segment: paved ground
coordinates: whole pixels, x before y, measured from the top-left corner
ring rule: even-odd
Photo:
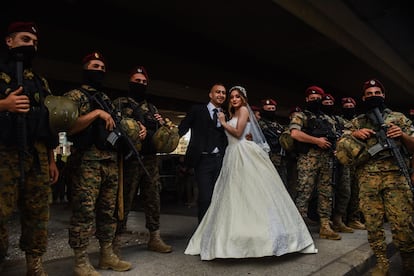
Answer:
[[[122,273],[100,270],[101,275],[181,275],[287,275],[291,276],[312,275],[330,276],[341,275],[365,275],[375,262],[366,239],[366,231],[357,230],[354,234],[342,234],[343,239],[339,241],[331,241],[318,238],[318,227],[310,229],[316,245],[319,250],[318,254],[290,254],[279,257],[274,257],[243,259],[222,259],[211,261],[201,261],[198,256],[190,256],[183,254],[188,241],[197,225],[196,209],[188,209],[184,207],[174,208],[170,206],[163,206],[164,211],[161,218],[162,235],[167,242],[173,245],[175,252],[168,254],[160,254],[146,250],[147,233],[144,227],[144,216],[140,210],[132,212],[128,223],[129,232],[123,238],[123,255],[125,259],[133,263],[133,270]],[[64,205],[53,205],[51,215],[48,252],[44,257],[46,269],[50,275],[57,275],[61,276],[72,275],[73,259],[73,254],[67,243],[67,229],[69,222],[70,210]],[[16,276],[25,274],[24,255],[17,249],[19,230],[17,216],[10,224],[12,231],[10,256],[1,275]],[[97,265],[98,259],[98,244],[94,238],[89,249],[92,264]],[[391,276],[399,275],[398,270],[393,269],[395,263],[398,267],[398,259],[391,264]],[[390,245],[390,256],[396,251]],[[390,239],[390,234],[387,230],[388,240]]]

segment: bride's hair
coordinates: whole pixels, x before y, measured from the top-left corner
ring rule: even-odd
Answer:
[[[235,86],[229,89],[229,97],[233,90],[239,91],[238,92],[241,97],[242,101],[242,106],[247,106],[248,102],[247,98],[247,94],[246,89],[240,86]],[[235,112],[235,107],[234,109],[229,99],[228,106],[229,117],[232,118]]]

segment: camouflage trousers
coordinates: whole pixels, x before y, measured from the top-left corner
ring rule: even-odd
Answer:
[[[117,224],[117,220],[115,214],[117,200],[118,184],[118,165],[116,160],[106,159],[108,160],[82,160],[77,172],[72,172],[78,176],[72,184],[72,214],[69,229],[69,245],[73,248],[88,247],[90,237],[94,234],[99,241],[106,242],[112,242],[114,237]]]
[[[20,248],[28,254],[37,256],[41,256],[46,252],[47,246],[47,227],[50,215],[49,210],[49,197],[51,193],[47,150],[45,146],[36,143],[35,148],[38,153],[25,157],[25,180],[23,190],[19,191],[19,180],[20,174],[19,170],[18,151],[14,148],[7,148],[0,145],[0,252],[0,259],[6,255],[9,243],[8,226],[7,222],[18,206],[21,226]]]
[[[330,219],[332,212],[332,201],[333,191],[331,183],[332,171],[332,153],[329,152],[311,148],[307,154],[300,154],[297,161],[298,177],[297,196],[295,202],[298,209],[302,216],[306,216],[308,211],[308,206],[311,195],[315,187],[317,190],[318,205],[317,210],[320,218],[326,218]]]
[[[126,226],[128,215],[131,210],[134,199],[139,192],[146,219],[146,228],[151,232],[158,230],[160,226],[160,187],[159,160],[156,155],[147,155],[142,160],[144,165],[150,176],[148,176],[137,160],[129,160],[124,163],[124,219],[118,227],[118,231],[120,231]]]
[[[348,221],[360,221],[361,219],[361,211],[359,205],[359,184],[356,175],[356,171],[355,167],[351,166],[350,168],[349,166],[350,176],[350,187],[351,189],[350,198],[347,210],[347,217]]]
[[[413,208],[413,196],[407,183],[404,176],[397,171],[369,172],[362,170],[358,170],[358,178],[360,186],[360,206],[365,218],[365,225],[368,232],[368,240],[372,249],[376,253],[386,252],[386,247],[384,227],[384,217],[386,217],[391,227],[393,241],[397,248],[402,252],[414,252],[414,230],[412,218]]]
[[[347,210],[349,203],[351,195],[351,190],[350,167],[342,165],[338,163],[338,168],[337,173],[338,179],[334,187],[335,204],[334,209],[334,213],[344,216],[347,214]]]

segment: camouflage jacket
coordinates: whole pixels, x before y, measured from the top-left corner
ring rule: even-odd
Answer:
[[[289,130],[295,129],[300,130],[312,136],[319,137],[325,137],[332,141],[330,142],[335,142],[337,138],[337,134],[339,131],[339,126],[334,118],[323,113],[318,115],[306,110],[302,112],[295,112],[292,116],[289,126]],[[317,121],[323,122],[324,129],[314,122]],[[312,145],[314,148],[319,149],[316,145]]]
[[[44,102],[45,97],[51,94],[48,83],[45,78],[42,77],[33,72],[32,68],[28,68],[23,70],[23,92],[29,97],[31,110],[25,115],[27,137],[25,138],[29,147],[33,145],[36,142],[43,142],[51,149],[57,146],[59,138],[50,131],[48,112]],[[0,130],[0,143],[4,143],[6,145],[16,145],[17,137],[17,114],[6,111],[0,113],[0,125],[2,126]],[[16,63],[7,62],[0,64],[0,99],[3,99],[7,97],[11,91],[15,90],[17,86],[16,71]]]
[[[98,91],[92,87],[87,85],[82,85],[80,89],[75,89],[65,93],[64,96],[69,98],[79,105],[79,116],[83,116],[97,108],[92,105],[89,99],[88,95],[82,91],[87,91],[91,96],[96,93],[100,93],[103,100],[110,103],[109,97],[104,93]],[[82,151],[82,158],[86,160],[102,160],[109,159],[116,160],[116,152],[112,151],[103,150],[99,150],[95,145],[91,145],[88,149]],[[88,132],[88,128],[92,126],[93,122],[89,127],[81,131],[79,134],[85,134],[85,132]],[[89,136],[97,136],[94,132],[86,134]],[[102,120],[98,117],[94,122],[98,120]],[[74,147],[77,147],[76,143],[74,143]]]
[[[380,152],[374,156],[366,163],[361,166],[365,171],[374,172],[389,171],[400,170],[397,164],[393,158],[390,151],[385,150]],[[388,125],[388,124],[392,123],[400,127],[404,133],[410,136],[414,136],[414,128],[411,121],[403,114],[399,112],[395,112],[390,110],[391,109],[386,108],[383,113],[384,123]],[[361,114],[355,118],[345,125],[345,133],[349,134],[357,130],[364,128],[372,129],[376,132],[379,128],[378,126],[374,126],[366,114]],[[366,145],[367,150],[379,142],[375,135],[364,141],[363,141]],[[396,144],[401,147],[401,143],[399,140],[395,140]]]

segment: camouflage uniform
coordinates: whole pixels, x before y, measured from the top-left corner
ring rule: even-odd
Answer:
[[[117,220],[115,215],[118,187],[118,171],[117,154],[114,149],[98,149],[96,142],[97,132],[86,135],[94,138],[93,144],[85,146],[87,148],[81,148],[80,144],[73,143],[76,150],[75,156],[70,157],[79,160],[78,171],[74,172],[77,176],[77,181],[73,181],[72,186],[72,215],[69,228],[69,243],[72,248],[82,248],[88,246],[90,236],[95,234],[100,242],[112,242],[115,235]],[[100,93],[90,86],[82,85],[82,90],[77,89],[67,92],[64,96],[68,97],[79,104],[79,112],[80,116],[84,115],[93,110],[89,101],[88,97],[83,91],[87,91],[89,94]],[[101,93],[102,97],[106,102],[110,100],[105,94]],[[87,130],[88,128],[78,133],[81,134]]]
[[[30,97],[31,110],[26,114],[27,138],[27,153],[24,159],[24,172],[25,180],[23,190],[19,190],[19,180],[20,174],[16,128],[16,115],[8,112],[0,112],[0,158],[1,162],[0,171],[0,261],[7,254],[8,244],[8,227],[7,222],[18,206],[22,232],[20,240],[20,248],[30,256],[42,256],[47,250],[47,226],[49,219],[49,199],[51,195],[49,169],[48,150],[57,146],[57,137],[53,137],[49,128],[47,113],[42,102],[45,96],[51,94],[46,80],[38,76],[30,69],[25,69],[23,74],[24,92]],[[0,68],[0,97],[4,99],[16,84],[14,64],[2,64]]]
[[[339,181],[341,185],[349,187],[349,194],[348,205],[343,207],[338,208],[341,214],[346,214],[346,220],[349,224],[349,222],[355,222],[361,220],[361,212],[359,206],[359,185],[356,176],[356,170],[355,166],[347,165],[343,165],[343,169],[341,177]],[[350,122],[350,121],[342,117],[343,122],[344,126]]]
[[[298,179],[297,196],[295,202],[298,209],[303,217],[307,217],[308,207],[309,201],[312,193],[315,188],[317,189],[318,205],[317,210],[318,214],[321,219],[330,219],[332,211],[332,201],[333,191],[331,182],[332,172],[332,165],[333,155],[332,150],[324,150],[314,146],[306,144],[307,150],[300,152],[297,163],[298,173]],[[315,114],[307,111],[303,112],[297,112],[293,114],[289,127],[290,130],[295,129],[301,130],[313,136],[308,130],[310,121],[317,118]],[[321,118],[329,123],[335,133],[335,121],[322,113]]]
[[[287,167],[286,152],[281,146],[279,142],[279,138],[281,134],[285,129],[282,125],[275,121],[271,121],[266,119],[262,117],[258,122],[260,127],[262,130],[266,139],[270,146],[271,150],[269,156],[273,164],[277,170],[286,188],[288,184],[287,173]]]
[[[360,207],[364,215],[365,223],[368,233],[368,240],[372,249],[377,256],[385,256],[386,249],[385,234],[383,225],[385,216],[391,225],[391,229],[393,236],[393,241],[401,253],[405,253],[414,252],[414,231],[412,218],[413,208],[413,197],[409,185],[404,177],[400,172],[399,168],[389,151],[381,151],[374,156],[367,162],[361,165],[357,169],[357,176],[360,188],[359,199],[360,197]],[[414,130],[409,119],[408,119],[401,113],[385,109],[383,117],[386,124],[392,123],[400,127],[404,133],[413,136]],[[352,120],[351,132],[362,128],[376,129],[365,114],[362,114]],[[368,149],[377,143],[377,138],[374,136],[365,141]],[[400,141],[396,140],[396,144],[400,145]]]
[[[126,226],[128,215],[132,207],[133,200],[139,190],[141,197],[146,219],[146,228],[151,232],[159,230],[160,224],[160,187],[159,160],[152,142],[152,137],[160,125],[153,115],[158,112],[156,107],[144,100],[138,104],[133,98],[121,97],[114,101],[115,108],[121,112],[122,116],[132,118],[142,123],[147,128],[147,134],[145,139],[142,143],[142,149],[140,153],[143,155],[143,164],[151,177],[148,176],[137,160],[130,160],[124,163],[124,221],[118,225],[118,231],[122,231]]]

